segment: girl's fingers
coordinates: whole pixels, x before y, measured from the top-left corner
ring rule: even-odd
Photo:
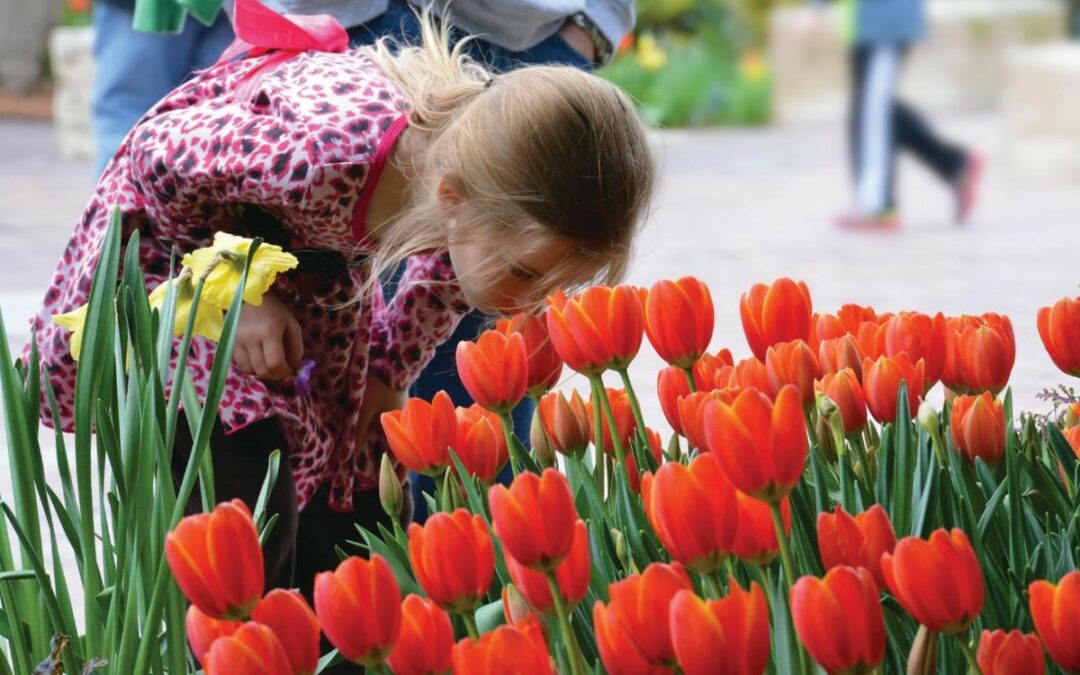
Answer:
[[[262,342],[262,351],[266,367],[270,375],[274,379],[285,379],[294,375],[293,371],[286,359],[285,348],[283,342],[283,336],[266,338]]]
[[[299,322],[291,315],[285,323],[285,329],[283,337],[284,342],[285,356],[289,367],[294,370],[299,366],[304,354],[303,338],[301,328]]]
[[[235,347],[233,354],[233,360],[240,372],[249,373],[253,372],[251,362],[247,350],[243,345],[237,344]]]
[[[273,379],[272,373],[267,366],[261,344],[255,344],[248,349],[248,355],[253,372],[259,377],[263,379]]]

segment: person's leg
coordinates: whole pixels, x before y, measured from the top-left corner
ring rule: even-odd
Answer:
[[[897,100],[894,107],[897,145],[901,148],[911,151],[915,156],[930,168],[943,180],[951,183],[957,179],[963,170],[967,154],[961,147],[948,143],[935,134],[925,119],[914,108],[902,101]]]
[[[853,185],[858,185],[860,170],[859,162],[861,143],[860,129],[862,108],[861,103],[863,90],[865,85],[866,68],[869,58],[870,49],[864,46],[853,46],[849,51],[850,77],[849,89],[850,93],[846,130],[849,166]]]
[[[896,206],[892,201],[893,157],[895,151],[893,102],[900,54],[895,45],[869,45],[864,47],[865,64],[861,64],[861,85],[857,89],[855,103],[857,107],[855,127],[857,176],[856,181],[856,201],[859,212],[865,216],[882,215]]]
[[[188,18],[188,23],[196,33],[196,37],[193,58],[191,62],[191,71],[207,68],[217,62],[223,52],[235,40],[235,34],[229,19],[225,12],[221,11],[215,21],[209,26],[205,26],[192,18]]]

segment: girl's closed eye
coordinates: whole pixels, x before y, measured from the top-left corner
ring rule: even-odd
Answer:
[[[510,271],[511,275],[520,280],[525,282],[532,281],[539,277],[539,274],[535,271],[518,264],[511,264]]]

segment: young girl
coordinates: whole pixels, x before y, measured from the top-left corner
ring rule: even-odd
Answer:
[[[532,67],[494,77],[448,42],[447,32],[425,18],[421,46],[381,44],[347,51],[335,25],[304,26],[332,51],[287,51],[253,36],[238,3],[237,34],[257,47],[203,71],[152,108],[127,137],[106,170],[57,268],[43,306],[33,322],[43,365],[57,393],[62,426],[72,425],[75,364],[69,354],[69,333],[51,320],[85,303],[110,211],[116,205],[123,213],[124,239],[138,228],[142,263],[150,289],[167,278],[172,251],[187,252],[208,245],[217,230],[262,237],[299,255],[300,268],[280,277],[260,306],[245,305],[211,447],[218,500],[239,497],[253,504],[265,475],[267,455],[276,447],[286,452],[293,471],[276,485],[269,510],[281,513],[266,555],[270,585],[310,587],[313,574],[336,565],[335,546],[357,538],[354,522],[371,528],[380,511],[375,492],[382,443],[372,419],[403,402],[403,391],[469,308],[509,312],[535,307],[555,288],[618,279],[624,271],[635,231],[653,190],[654,165],[644,129],[628,99],[615,86],[570,67]],[[189,370],[199,395],[205,391],[216,344],[197,336],[192,342]],[[377,281],[381,273],[408,259],[396,296],[384,303]],[[308,357],[316,361],[310,396],[297,396],[292,380],[299,362]],[[265,34],[294,35],[299,27],[276,15],[259,17]],[[176,456],[185,462],[191,439],[179,424]]]

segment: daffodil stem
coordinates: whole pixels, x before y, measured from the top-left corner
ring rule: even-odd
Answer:
[[[522,459],[518,455],[512,424],[509,415],[504,413],[499,415],[500,420],[510,456],[510,463],[512,470],[512,475],[516,478],[520,471],[520,466],[524,466]]]
[[[682,369],[688,384],[690,392],[694,393],[698,391],[695,380],[692,367],[687,367]]]
[[[977,662],[976,655],[962,633],[956,636],[962,651],[969,665],[968,675],[982,675],[982,672]]]
[[[474,615],[471,611],[469,612],[463,612],[461,615],[462,619],[465,624],[467,632],[472,639],[477,640],[481,637],[476,622]]]
[[[791,555],[790,546],[784,526],[779,502],[770,502],[770,508],[779,546],[788,597],[794,584],[794,566]],[[790,619],[788,628],[798,648],[801,671],[804,675],[811,675],[807,655],[804,648],[795,635],[793,624]]]
[[[555,607],[568,656],[572,675],[587,675],[588,670],[585,666],[583,657],[575,635],[570,625],[569,618],[565,602],[560,593],[554,572],[548,572],[546,575],[550,591]]]

